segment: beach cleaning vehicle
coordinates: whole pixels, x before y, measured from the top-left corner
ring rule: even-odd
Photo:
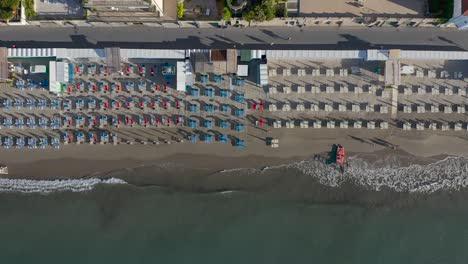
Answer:
[[[336,164],[340,165],[339,166],[343,173],[344,172],[346,164],[345,155],[345,150],[343,146],[339,144],[338,143],[336,150]]]

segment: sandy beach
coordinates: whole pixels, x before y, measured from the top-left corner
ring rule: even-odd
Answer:
[[[59,149],[31,150],[8,149],[0,152],[0,161],[8,166],[9,172],[8,178],[37,179],[60,179],[100,177],[98,178],[115,177],[122,178],[128,182],[139,185],[155,184],[165,186],[187,187],[191,189],[209,188],[211,182],[215,183],[216,188],[223,189],[223,184],[227,187],[234,183],[238,187],[268,184],[262,180],[255,183],[256,179],[242,178],[228,179],[210,178],[206,176],[222,170],[240,168],[259,168],[298,161],[317,154],[326,154],[336,142],[345,146],[349,156],[359,157],[371,161],[383,159],[389,156],[396,156],[404,158],[403,166],[432,163],[449,155],[460,156],[468,156],[468,151],[463,146],[467,146],[467,137],[447,135],[438,135],[433,132],[417,131],[405,132],[400,130],[392,131],[377,131],[310,130],[292,129],[291,130],[273,131],[273,135],[280,140],[280,149],[271,149],[263,140],[251,137],[246,148],[240,149],[221,143],[178,143],[154,145],[80,145],[70,144]]]

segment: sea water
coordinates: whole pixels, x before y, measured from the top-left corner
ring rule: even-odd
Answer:
[[[39,192],[39,188],[18,189],[10,183],[8,191],[0,193],[0,263],[225,263],[378,263],[382,264],[407,263],[417,264],[438,263],[468,263],[468,214],[465,203],[467,195],[463,188],[441,189],[424,195],[422,199],[410,204],[399,203],[397,207],[391,202],[375,205],[344,199],[334,202],[287,198],[281,192],[242,190],[203,193],[181,192],[170,188],[133,186],[120,180],[100,181],[86,179],[87,183],[51,182],[47,194]],[[315,169],[306,167],[304,162],[259,170],[235,170],[236,173],[273,175],[278,173],[295,175],[298,171],[318,181],[334,178],[317,169],[321,176],[311,174]],[[455,162],[449,159],[438,163],[437,172],[451,172],[455,178],[463,173],[463,162],[453,167],[441,168],[442,164],[449,166]],[[435,165],[430,164],[419,167],[407,167],[415,174],[407,174],[404,178],[427,180],[427,171]],[[353,170],[390,170],[391,166],[364,165],[356,161]],[[370,190],[372,185],[365,185],[361,194],[372,198],[385,190]],[[410,190],[392,189],[390,184],[386,191],[396,191],[408,194],[398,199],[408,199],[414,195]],[[83,192],[73,192],[74,187],[77,183],[83,188]],[[342,186],[327,187],[340,193]],[[68,186],[52,191],[52,186]],[[462,170],[457,175],[453,170],[457,168]],[[48,182],[39,182],[42,189]],[[225,170],[219,174],[235,172]],[[349,175],[358,175],[352,170]]]

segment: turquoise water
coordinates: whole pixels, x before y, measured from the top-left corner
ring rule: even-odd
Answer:
[[[275,197],[255,193],[201,194],[172,192],[152,187],[140,188],[129,186],[105,186],[86,193],[60,193],[48,195],[1,194],[0,211],[0,263],[208,263],[357,263],[387,264],[468,263],[468,212],[461,206],[445,206],[450,200],[439,201],[438,206],[425,205],[408,208],[370,208],[352,205],[320,205],[294,201],[282,201],[280,193]]]

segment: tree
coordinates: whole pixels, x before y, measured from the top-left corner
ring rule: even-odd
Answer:
[[[14,11],[18,8],[20,1],[21,0],[4,0],[0,1],[0,17],[1,19],[8,20],[14,17]]]
[[[12,10],[4,8],[1,8],[0,11],[0,19],[7,20],[9,20],[14,17],[14,14]]]
[[[226,21],[231,19],[232,17],[232,13],[230,9],[228,8],[230,7],[225,6],[222,11],[223,20],[225,20]]]
[[[243,19],[249,22],[253,20],[259,22],[270,20],[274,19],[276,16],[277,7],[278,3],[278,0],[254,0],[248,8],[243,13]]]
[[[184,14],[184,2],[179,2],[177,5],[177,16],[179,19],[183,18]]]
[[[250,23],[254,19],[256,15],[254,11],[255,10],[247,10],[242,13],[242,18],[248,22]]]

